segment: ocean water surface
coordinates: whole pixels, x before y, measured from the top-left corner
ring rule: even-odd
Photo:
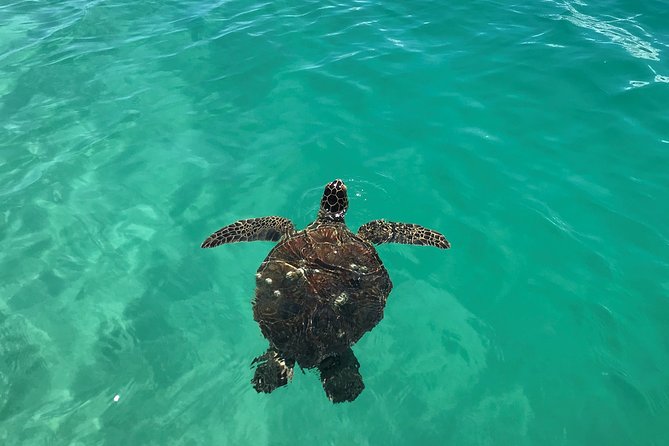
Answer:
[[[445,445],[665,445],[669,443],[669,14],[665,1],[434,1],[250,1],[4,0],[0,5],[0,445]],[[325,396],[315,371],[296,371],[293,383],[266,396],[253,391],[251,362],[267,345],[251,315],[256,269],[274,244],[267,242],[244,243],[203,250],[198,247],[209,233],[238,219],[281,214],[303,227],[314,219],[325,182],[344,178],[350,193],[349,227],[379,218],[417,223],[442,231],[454,246],[450,250],[386,244],[377,248],[395,284],[382,322],[354,347],[367,388],[354,403],[332,405]]]

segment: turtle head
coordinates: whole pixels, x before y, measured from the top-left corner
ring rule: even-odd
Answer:
[[[318,219],[325,219],[337,221],[343,221],[344,216],[348,209],[348,204],[347,189],[342,180],[338,179],[329,183],[325,187],[321,202],[320,209],[318,215]]]

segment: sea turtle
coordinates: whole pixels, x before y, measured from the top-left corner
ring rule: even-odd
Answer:
[[[445,250],[451,246],[442,234],[418,225],[375,220],[361,226],[356,234],[349,230],[344,220],[348,207],[347,188],[341,179],[326,184],[316,220],[298,232],[289,219],[276,216],[240,220],[215,232],[202,243],[202,248],[211,248],[227,243],[262,240],[279,242],[270,252],[257,271],[253,314],[264,336],[269,342],[268,350],[252,362],[257,365],[252,383],[256,391],[269,393],[291,381],[295,362],[303,369],[318,368],[323,387],[329,399],[334,402],[353,401],[364,388],[358,361],[350,347],[382,319],[387,297],[392,289],[392,283],[373,244],[396,243],[434,246]]]

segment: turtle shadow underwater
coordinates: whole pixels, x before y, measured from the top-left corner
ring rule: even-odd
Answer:
[[[285,217],[272,216],[241,220],[219,229],[202,243],[201,248],[210,248],[228,243],[262,240],[279,242],[270,252],[257,270],[253,315],[269,345],[268,350],[251,363],[257,366],[251,382],[256,391],[269,393],[291,381],[295,364],[304,369],[318,368],[323,387],[328,398],[335,403],[355,400],[364,388],[359,362],[351,348],[364,334],[372,329],[381,321],[388,295],[394,286],[374,246],[383,243],[393,243],[433,246],[444,250],[451,246],[442,233],[414,224],[375,220],[362,225],[355,234],[347,228],[344,217],[348,209],[347,187],[338,179],[326,184],[316,220],[298,232],[291,221]]]

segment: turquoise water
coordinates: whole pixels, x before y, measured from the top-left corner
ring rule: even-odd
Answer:
[[[393,2],[91,1],[7,1],[0,4],[0,442],[4,445],[373,445],[394,444],[515,445],[664,445],[669,443],[669,130],[669,14],[663,1],[557,1]],[[251,314],[255,270],[273,245],[262,241],[201,250],[198,246],[210,232],[241,218],[282,214],[302,227],[314,219],[323,185],[336,177],[348,182],[351,204],[347,220],[352,229],[374,218],[419,223],[444,232],[454,246],[450,251],[395,245],[378,247],[394,283],[383,321],[354,347],[367,388],[354,403],[333,405],[325,398],[315,371],[297,372],[292,384],[266,396],[252,390],[250,361],[267,347]]]

